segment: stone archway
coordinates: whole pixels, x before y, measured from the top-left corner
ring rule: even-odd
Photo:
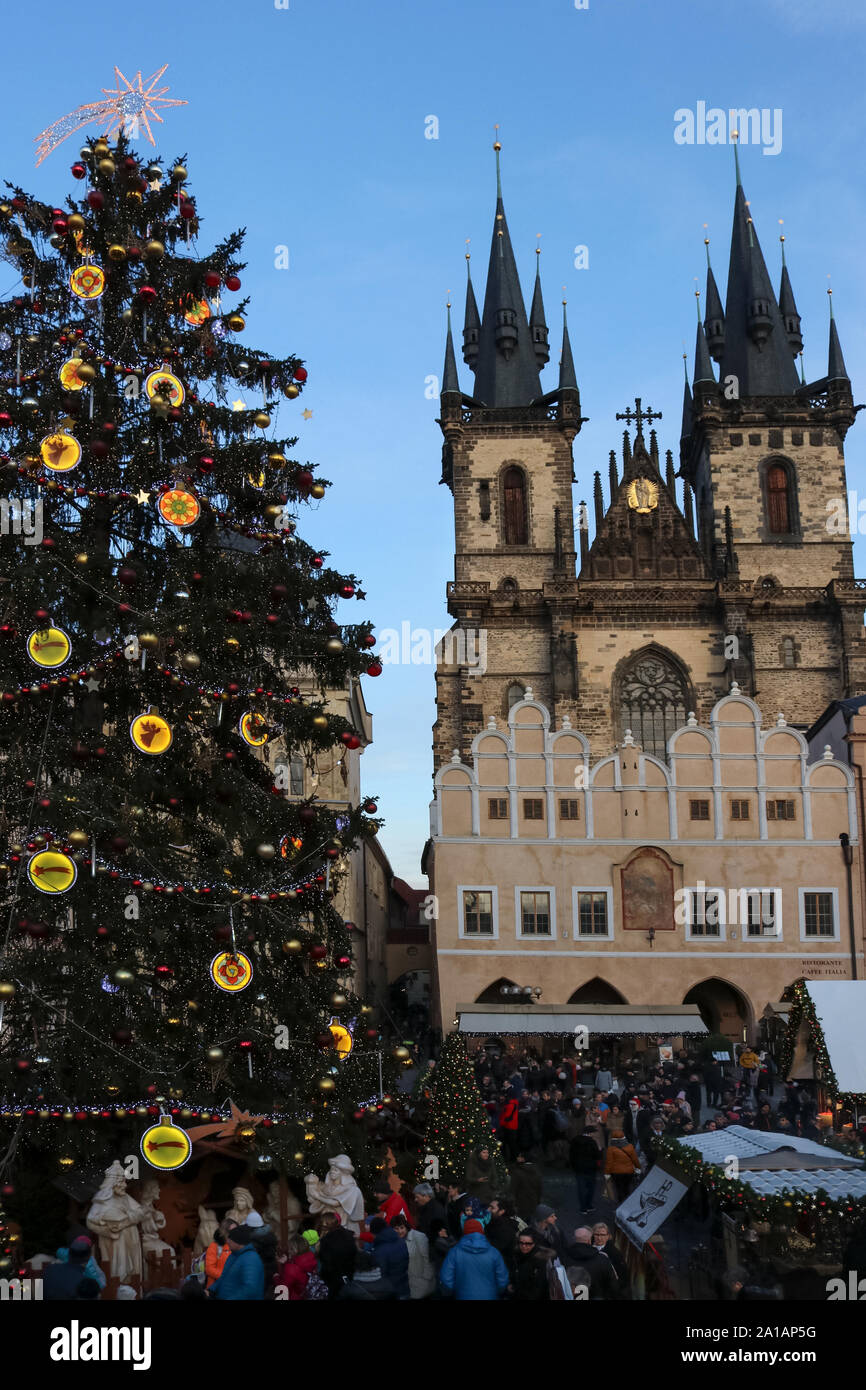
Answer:
[[[723,1034],[736,1043],[742,1043],[744,1039],[753,1037],[755,1028],[754,1010],[747,996],[738,988],[729,982],[717,977],[711,977],[691,987],[684,997],[683,1003],[697,1005],[704,1023],[710,1032]]]
[[[568,1004],[623,1005],[629,1003],[621,992],[605,980],[599,977],[595,977],[573,992],[567,1001]]]
[[[502,995],[500,991],[502,986],[515,986],[516,982],[505,977],[500,977],[485,988],[476,998],[474,1002],[489,1004],[502,1004],[514,1001]]]

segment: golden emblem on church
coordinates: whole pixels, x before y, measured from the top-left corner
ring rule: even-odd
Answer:
[[[638,477],[631,482],[628,488],[627,497],[628,507],[644,515],[657,508],[658,503],[658,485],[651,480],[644,477]]]

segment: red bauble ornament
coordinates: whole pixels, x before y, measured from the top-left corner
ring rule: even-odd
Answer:
[[[369,648],[375,646],[377,639],[373,634],[369,634],[368,636],[364,638],[363,643],[364,646]]]
[[[180,207],[180,217],[186,220],[192,220],[195,216],[195,206],[191,203],[183,203]]]
[[[375,814],[378,808],[376,802],[372,800],[368,800],[363,803],[363,810],[368,814]]]
[[[86,166],[80,162],[76,162],[71,166],[71,170],[73,177],[80,180],[86,176]]]
[[[317,569],[321,568],[323,564],[323,557],[318,555],[317,555],[312,558],[310,562],[312,566]]]
[[[119,569],[117,576],[118,581],[125,586],[131,586],[136,584],[138,580],[138,574],[135,569],[129,566],[124,566]]]
[[[220,283],[220,276],[218,272],[212,270],[206,272],[204,278],[205,286],[210,289],[215,289],[219,287]]]
[[[94,458],[103,459],[108,455],[109,449],[108,443],[102,439],[96,438],[90,440],[88,446],[90,452]]]
[[[372,677],[377,677],[382,674],[383,668],[380,662],[376,659],[366,670],[367,674]]]
[[[49,618],[49,612],[42,608],[35,610],[34,617],[37,622],[46,622]]]
[[[314,808],[308,805],[304,805],[299,808],[298,816],[301,823],[308,826],[314,822],[316,813]]]
[[[138,291],[138,296],[140,300],[146,304],[152,304],[157,298],[157,291],[152,285],[142,285]]]
[[[273,602],[275,603],[284,601],[288,594],[288,589],[286,585],[280,583],[272,585],[270,593]]]
[[[360,739],[354,734],[346,732],[341,735],[341,740],[346,747],[351,750],[357,749],[360,745]]]
[[[295,380],[302,382],[306,381],[308,376],[307,368],[300,366],[295,369],[293,375]]]
[[[324,959],[327,955],[327,948],[323,945],[317,944],[309,947],[308,952],[311,958],[318,961]]]
[[[15,1064],[15,1068],[19,1073],[24,1074],[30,1070],[31,1062],[25,1058],[17,1058]]]
[[[228,290],[235,292],[241,288],[241,279],[235,274],[226,275],[225,285]]]
[[[314,476],[310,470],[304,469],[299,471],[297,478],[297,484],[299,488],[306,490],[312,487],[314,480]]]
[[[103,193],[95,189],[91,189],[87,195],[87,201],[91,209],[98,211],[104,207],[105,199]]]
[[[378,1029],[371,1027],[366,1030],[366,1037],[371,1040],[374,1040],[378,1038]]]
[[[0,413],[0,428],[10,428],[13,422],[11,414],[5,410]]]
[[[344,598],[350,598],[354,595],[355,591],[354,585],[348,582],[344,582],[339,588],[338,593]]]

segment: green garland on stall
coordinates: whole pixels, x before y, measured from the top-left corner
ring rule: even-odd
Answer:
[[[813,1054],[816,1067],[820,1067],[823,1074],[821,1083],[834,1101],[838,1099],[861,1106],[866,1105],[866,1093],[845,1092],[841,1090],[830,1059],[821,1023],[805,981],[801,980],[794,986],[791,1009],[789,1015],[787,1031],[782,1046],[780,1068],[782,1077],[787,1078],[792,1063],[798,1034],[803,1020],[807,1022],[809,1030],[809,1047]]]

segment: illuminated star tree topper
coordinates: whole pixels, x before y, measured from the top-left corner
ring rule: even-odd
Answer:
[[[37,136],[37,167],[61,142],[90,123],[102,123],[102,133],[107,137],[122,129],[128,138],[136,138],[143,129],[151,145],[155,144],[149,118],[163,124],[163,119],[156,108],[174,107],[187,104],[184,100],[167,98],[168,86],[156,87],[167,68],[167,63],[143,82],[140,69],[131,82],[115,65],[116,89],[102,89],[106,99],[80,106],[70,113],[60,118]]]

